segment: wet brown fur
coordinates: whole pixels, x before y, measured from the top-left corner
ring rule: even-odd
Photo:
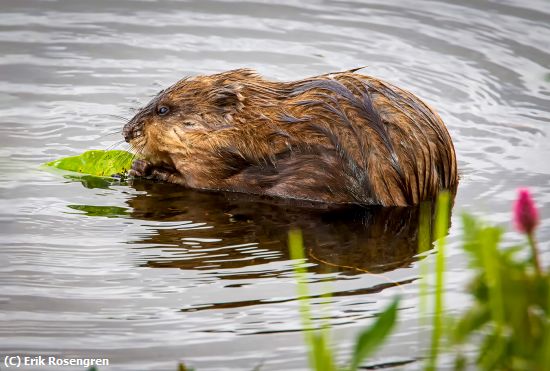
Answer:
[[[183,79],[159,94],[124,127],[124,135],[144,160],[135,164],[134,175],[152,175],[156,178],[194,188],[242,192],[331,203],[349,203],[365,205],[403,206],[418,204],[421,200],[432,199],[444,188],[455,192],[458,182],[457,166],[453,143],[441,119],[428,105],[412,94],[383,81],[351,71],[323,75],[293,82],[270,82],[249,69],[239,69],[219,74]],[[171,111],[164,116],[157,114],[160,106],[167,106]]]

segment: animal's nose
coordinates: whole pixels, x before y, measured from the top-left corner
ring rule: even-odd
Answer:
[[[132,120],[126,124],[123,128],[123,134],[125,141],[129,143],[131,140],[141,135],[143,124],[140,120],[136,122]]]
[[[125,141],[129,143],[133,136],[132,134],[133,128],[133,124],[130,122],[125,125],[123,129],[123,134]]]

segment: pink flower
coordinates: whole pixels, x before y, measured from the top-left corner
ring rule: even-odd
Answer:
[[[518,188],[518,198],[515,202],[514,207],[514,222],[516,227],[518,231],[531,235],[535,229],[539,222],[539,217],[538,212],[531,195],[530,191],[526,188]]]

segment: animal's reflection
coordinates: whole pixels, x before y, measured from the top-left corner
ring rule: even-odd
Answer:
[[[175,222],[173,228],[166,222],[136,243],[166,247],[172,251],[179,248],[190,253],[172,254],[171,259],[148,257],[146,265],[152,267],[176,267],[186,269],[232,269],[268,263],[274,260],[288,259],[287,236],[290,228],[302,229],[307,258],[317,266],[311,269],[317,272],[341,271],[350,274],[366,272],[378,273],[409,265],[417,251],[417,235],[419,219],[419,208],[352,208],[332,210],[322,206],[261,198],[229,193],[199,192],[172,185],[139,181],[131,185],[139,192],[126,202],[133,209],[129,216],[135,219],[168,222],[190,221],[211,228],[197,229],[178,228]],[[250,249],[240,248],[247,243],[265,251],[260,254],[249,254]],[[189,245],[189,240],[196,241],[194,247]]]

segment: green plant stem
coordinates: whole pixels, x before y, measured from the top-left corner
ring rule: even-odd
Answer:
[[[423,254],[430,249],[431,245],[432,228],[431,224],[432,214],[432,203],[427,201],[421,203],[420,207],[418,239],[418,250],[419,254]],[[421,315],[419,322],[421,326],[427,325],[428,311],[428,283],[427,279],[430,269],[427,259],[423,259],[420,264],[420,274],[422,278],[419,283],[420,298],[419,299],[419,311]]]
[[[439,352],[442,330],[444,303],[444,289],[445,257],[445,238],[448,229],[449,207],[449,192],[442,192],[438,198],[436,212],[435,230],[437,242],[436,268],[435,277],[435,288],[433,325],[431,344],[430,355],[426,369],[429,370],[434,370],[436,369]]]
[[[527,235],[529,244],[531,249],[532,260],[534,265],[535,271],[540,278],[543,274],[540,262],[538,255],[537,243],[533,235],[533,233],[528,233]]]
[[[319,368],[316,355],[316,351],[319,346],[319,342],[315,335],[312,331],[313,325],[311,318],[311,312],[310,308],[308,287],[306,281],[306,269],[300,264],[303,264],[305,260],[303,245],[302,235],[300,230],[291,230],[288,235],[289,249],[291,259],[297,261],[294,265],[294,272],[296,277],[297,285],[298,299],[302,324],[304,328],[303,335],[309,350],[308,355],[309,362],[311,370],[318,370]]]
[[[489,369],[493,367],[493,363],[496,362],[504,350],[504,340],[502,336],[505,326],[505,319],[503,290],[501,278],[502,271],[501,270],[500,260],[494,259],[499,254],[498,250],[499,234],[497,229],[486,229],[480,236],[482,252],[482,262],[485,272],[485,278],[488,289],[488,303],[490,307],[492,320],[494,324],[494,330],[495,344],[488,350],[488,354],[484,359],[482,363],[484,369]]]
[[[547,297],[546,320],[546,326],[542,349],[550,349],[550,273],[546,275],[547,285]],[[542,371],[550,371],[550,351],[546,351],[542,353],[543,355],[542,365],[544,365]]]

